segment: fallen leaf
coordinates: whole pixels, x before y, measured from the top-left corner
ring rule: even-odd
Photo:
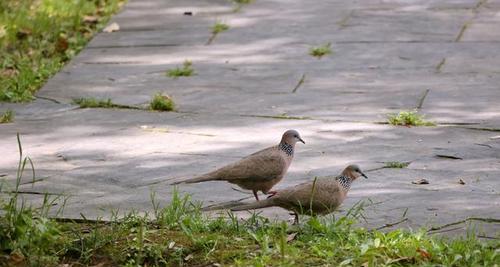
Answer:
[[[194,255],[190,254],[183,259],[186,261],[188,261],[192,259],[194,257],[192,256]]]
[[[170,249],[174,248],[175,244],[175,242],[173,241],[171,241],[168,246],[169,250]]]
[[[495,140],[496,139],[500,139],[500,135],[498,136],[493,136],[489,138]]]
[[[86,23],[94,24],[98,22],[99,18],[96,16],[84,16],[83,18],[83,22]]]
[[[18,264],[24,261],[25,259],[25,257],[22,252],[16,250],[12,252],[9,257],[9,260],[11,263]]]
[[[0,76],[7,77],[5,78],[13,77],[17,75],[19,73],[17,69],[11,68],[7,68],[0,70]]]
[[[0,25],[0,39],[4,37],[4,35],[5,37],[7,33],[6,29],[6,26],[4,25]]]
[[[411,182],[413,183],[411,184],[418,184],[416,185],[425,184],[429,184],[429,181],[423,178],[419,179]]]
[[[107,26],[103,29],[103,32],[107,33],[116,32],[114,31],[119,31],[120,27],[118,24],[119,23],[114,22]]]
[[[32,34],[32,31],[30,29],[24,28],[25,29],[21,29],[17,31],[16,36],[19,39],[23,39]]]
[[[295,240],[296,236],[297,236],[297,232],[296,232],[289,234],[287,237],[287,241],[288,243],[294,240]]]
[[[96,9],[96,13],[101,16],[105,14],[106,12],[105,13],[105,8],[103,7],[99,7]]]
[[[68,49],[69,45],[68,40],[64,37],[59,37],[55,47],[57,52],[62,53],[66,51]]]
[[[386,264],[397,263],[395,262],[405,261],[405,262],[411,259],[408,257],[402,257],[398,258],[389,260]]]
[[[424,249],[419,248],[416,250],[423,258],[428,259],[432,258],[431,257],[430,253],[429,253]]]
[[[173,100],[172,97],[171,97],[168,95],[162,94],[161,96],[164,100],[168,101],[172,101]]]
[[[465,184],[464,180],[460,178],[458,182],[459,184],[464,185],[465,185]]]

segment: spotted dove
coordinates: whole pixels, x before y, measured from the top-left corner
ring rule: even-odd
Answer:
[[[282,180],[290,165],[294,156],[295,144],[299,141],[305,144],[297,131],[293,130],[287,130],[283,135],[279,144],[262,150],[248,156],[238,161],[197,177],[173,183],[173,185],[183,183],[196,183],[208,181],[226,181],[239,186],[244,189],[251,190],[258,202],[259,200],[257,192],[261,191],[265,194],[270,193],[270,189],[276,184]]]
[[[361,176],[368,178],[357,165],[350,165],[343,170],[341,174],[335,177],[330,176],[315,178],[315,180],[304,183],[278,191],[263,201],[240,205],[230,209],[233,211],[237,211],[253,209],[260,209],[275,206],[283,208],[292,211],[295,216],[295,221],[298,222],[298,214],[315,215],[321,215],[331,213],[340,206],[345,199],[350,188],[352,182]]]

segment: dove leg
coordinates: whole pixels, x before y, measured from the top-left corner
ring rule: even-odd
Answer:
[[[258,198],[257,190],[252,190],[253,193],[256,199],[256,201],[259,201],[259,196]]]

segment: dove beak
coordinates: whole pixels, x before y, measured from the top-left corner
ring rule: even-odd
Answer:
[[[365,174],[361,172],[361,174],[365,179],[369,179],[368,178]]]
[[[305,142],[302,138],[298,137],[298,140],[304,144],[305,144]]]

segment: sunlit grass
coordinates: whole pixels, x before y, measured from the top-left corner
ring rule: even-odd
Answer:
[[[123,0],[100,0],[96,1],[80,0],[25,0],[21,1],[5,0],[0,2],[0,85],[0,101],[19,102],[32,101],[34,92],[38,90],[41,86],[67,62],[79,52],[98,30],[104,26],[112,14],[117,11],[124,2]]]

